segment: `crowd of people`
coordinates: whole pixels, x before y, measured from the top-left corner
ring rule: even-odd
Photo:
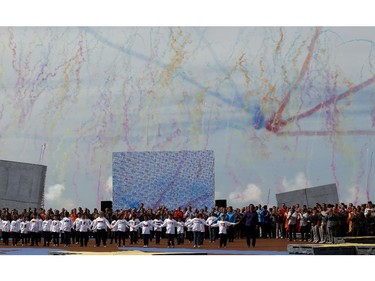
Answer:
[[[244,208],[222,207],[206,208],[200,209],[189,206],[183,209],[181,207],[171,210],[162,205],[155,210],[146,207],[141,203],[139,208],[130,208],[122,210],[113,210],[109,208],[100,211],[95,208],[92,212],[87,208],[74,208],[69,211],[65,209],[60,210],[31,208],[21,211],[4,208],[0,210],[0,232],[1,242],[6,245],[21,246],[53,246],[77,244],[83,247],[87,247],[90,238],[94,239],[94,247],[107,246],[107,242],[114,243],[119,247],[139,243],[139,238],[143,239],[143,247],[148,247],[150,241],[155,240],[155,244],[160,244],[162,239],[165,239],[167,248],[175,248],[175,239],[178,246],[186,243],[190,244],[195,248],[199,248],[205,243],[213,243],[219,239],[218,247],[225,247],[236,239],[245,240],[248,247],[256,247],[256,239],[288,239],[292,241],[298,240],[313,243],[334,243],[333,237],[375,235],[375,208],[370,200],[368,203],[355,206],[351,203],[347,205],[343,203],[337,204],[316,203],[314,207],[296,205],[290,206],[283,204],[279,207],[272,207],[250,204]],[[126,243],[127,239],[131,241]]]

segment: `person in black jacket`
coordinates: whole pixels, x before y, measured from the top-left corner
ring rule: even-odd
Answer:
[[[246,211],[244,215],[243,220],[245,224],[245,230],[246,236],[247,246],[250,247],[250,241],[253,248],[256,244],[257,231],[258,225],[258,215],[253,204],[250,204],[247,208],[246,206]]]

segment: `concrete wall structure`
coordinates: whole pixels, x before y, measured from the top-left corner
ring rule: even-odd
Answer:
[[[11,210],[16,209],[21,211],[26,208],[38,208],[42,207],[47,167],[42,165],[24,163],[0,160],[0,209],[7,207]]]
[[[277,203],[279,207],[284,203],[288,206],[290,206],[298,203],[301,206],[305,205],[308,207],[314,207],[318,203],[330,203],[334,204],[339,202],[336,184],[328,184],[325,185],[303,189],[287,192],[276,194]]]

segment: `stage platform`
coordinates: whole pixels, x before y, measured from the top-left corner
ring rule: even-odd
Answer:
[[[366,236],[364,237],[334,237],[334,244],[289,244],[287,248],[289,254],[310,255],[375,255],[375,236]]]

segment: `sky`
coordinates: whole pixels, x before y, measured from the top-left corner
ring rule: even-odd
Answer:
[[[112,189],[112,152],[127,151],[150,151],[213,150],[215,158],[215,199],[227,199],[228,204],[237,207],[246,206],[249,202],[276,205],[276,193],[314,186],[336,183],[341,201],[359,203],[370,199],[373,182],[372,166],[374,145],[375,105],[372,93],[374,89],[374,55],[375,29],[371,27],[115,27],[4,27],[0,28],[1,92],[0,103],[1,159],[47,165],[45,207],[100,207],[100,201],[111,200]]]
[[[255,18],[256,24],[239,25],[244,12],[227,24],[216,25],[217,18],[213,17],[213,24],[204,17],[202,11],[196,12],[197,24],[184,24],[184,17],[166,22],[137,18],[128,24],[115,24],[111,17],[104,22],[97,18],[75,17],[78,10],[69,10],[72,14],[71,21],[41,26],[38,15],[24,24],[24,18],[14,24],[4,24],[0,29],[0,131],[0,159],[46,165],[45,206],[54,208],[83,206],[89,208],[100,207],[100,201],[112,200],[112,152],[127,151],[150,151],[213,150],[215,157],[215,199],[226,199],[229,205],[240,207],[253,203],[275,205],[277,193],[327,184],[336,183],[340,201],[360,203],[371,199],[373,186],[373,141],[375,120],[374,85],[374,26],[331,26],[330,17],[321,17],[328,25],[299,23],[278,24],[280,19]],[[309,23],[316,7],[304,18]],[[218,4],[218,18],[226,7]],[[35,16],[43,10],[35,10]]]

